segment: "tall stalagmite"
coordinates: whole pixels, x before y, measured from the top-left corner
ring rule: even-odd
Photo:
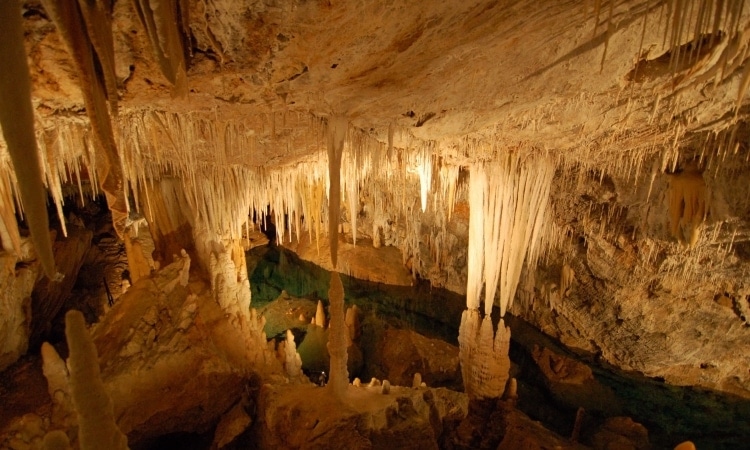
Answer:
[[[334,117],[329,123],[328,137],[329,189],[329,235],[331,263],[334,269],[331,273],[329,293],[331,321],[328,348],[330,359],[329,388],[335,397],[342,398],[346,392],[348,382],[347,359],[348,333],[345,321],[344,296],[344,291],[337,268],[338,228],[340,211],[341,181],[341,160],[348,124],[346,117]]]
[[[340,398],[345,394],[349,380],[347,365],[347,349],[349,345],[349,333],[345,322],[344,303],[344,289],[338,272],[334,271],[331,275],[330,287],[328,292],[330,304],[330,312],[331,316],[330,323],[329,341],[327,345],[330,357],[330,373],[328,386],[334,396]]]
[[[70,387],[74,405],[78,414],[80,446],[82,450],[93,450],[110,449],[115,450],[128,448],[127,439],[118,428],[115,422],[112,403],[106,391],[101,378],[97,352],[96,348],[87,329],[83,315],[79,311],[71,310],[66,315],[66,338],[70,353],[68,361],[70,376]]]

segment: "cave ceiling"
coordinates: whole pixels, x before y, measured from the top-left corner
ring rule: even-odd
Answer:
[[[341,230],[356,244],[358,231],[376,246],[397,246],[410,273],[459,293],[466,293],[469,207],[465,175],[512,152],[528,173],[536,173],[534,163],[549,164],[550,213],[538,240],[560,254],[540,256],[548,265],[520,287],[529,299],[548,297],[551,319],[563,342],[601,354],[610,362],[684,384],[697,384],[710,357],[717,368],[706,385],[749,392],[746,348],[749,313],[750,197],[747,184],[750,65],[750,8],[741,0],[524,0],[512,1],[222,0],[20,1],[36,135],[45,183],[61,216],[65,189],[83,180],[107,193],[115,230],[122,236],[133,210],[144,212],[156,240],[190,222],[193,241],[242,237],[253,208],[274,211],[283,242],[301,234],[300,221],[312,237],[328,219],[326,146],[335,140],[331,128],[347,128],[342,170]],[[15,180],[4,142],[0,142],[0,239],[6,251],[13,239]],[[700,338],[722,348],[704,345],[698,354],[673,346],[665,356],[648,356],[666,337],[659,314],[670,319],[674,329],[682,329],[684,312],[712,338],[685,337],[685,347]],[[619,337],[622,310],[642,320],[651,337],[636,345]],[[695,155],[706,170],[670,183]],[[693,195],[701,205],[683,218],[679,204]],[[578,279],[579,293],[568,296],[565,278]],[[210,246],[197,259],[210,266]],[[696,370],[687,380],[680,374],[687,365]],[[684,308],[685,298],[707,300]],[[541,314],[528,299],[528,315]],[[71,38],[85,51],[71,51]],[[689,232],[675,230],[683,219]],[[666,370],[658,358],[674,362]],[[80,12],[65,16],[65,6]],[[80,60],[89,51],[94,60]]]
[[[151,111],[180,114],[184,120],[224,119],[239,122],[258,144],[233,161],[250,167],[293,162],[311,152],[310,121],[339,114],[380,142],[388,141],[389,128],[409,140],[395,145],[409,146],[416,142],[436,142],[449,149],[468,139],[487,140],[500,149],[525,145],[603,164],[611,152],[652,152],[687,140],[693,132],[725,130],[746,118],[744,88],[747,83],[748,8],[728,1],[717,20],[710,2],[692,1],[442,1],[438,2],[294,1],[192,1],[178,2],[187,12],[187,93],[179,93],[165,77],[132,1],[114,1],[112,21],[120,121]],[[56,120],[69,120],[85,110],[72,58],[40,3],[24,2],[26,34],[36,110],[49,126]],[[451,154],[460,160],[475,157],[465,149]]]

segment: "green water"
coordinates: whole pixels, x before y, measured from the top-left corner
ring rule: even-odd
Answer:
[[[591,368],[598,383],[614,392],[617,401],[603,402],[586,415],[588,427],[593,429],[607,417],[624,414],[647,427],[653,448],[670,448],[685,440],[692,440],[699,450],[750,449],[750,400],[706,390],[674,386],[636,374],[627,373],[594,361],[591,357],[574,353],[518,318],[508,317],[507,321],[512,331],[511,360],[515,363],[519,385],[519,408],[563,436],[569,435],[578,405],[563,397],[547,390],[530,354],[534,344],[546,347],[586,364]],[[412,329],[426,336],[442,339],[455,345],[461,314],[466,306],[464,297],[443,289],[431,288],[428,283],[418,283],[413,287],[392,286],[342,276],[348,305],[356,304],[366,314],[373,313],[395,326]],[[255,248],[247,254],[253,306],[260,307],[277,298],[284,288],[291,296],[323,300],[327,304],[329,272],[280,248]]]

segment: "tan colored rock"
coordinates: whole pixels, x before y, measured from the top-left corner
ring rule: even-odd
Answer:
[[[233,441],[249,427],[252,423],[252,419],[246,412],[242,403],[240,402],[231,409],[230,411],[223,415],[216,428],[214,435],[214,439],[211,448],[216,449],[222,449]]]
[[[251,370],[264,376],[281,376],[283,370],[266,345],[262,320],[249,308],[243,317],[235,314],[228,317],[206,283],[190,278],[183,286],[185,262],[183,257],[174,263],[135,283],[94,329],[94,337],[100,356],[105,387],[112,400],[119,427],[136,443],[145,439],[174,432],[206,430],[243,395],[247,375]]]
[[[514,412],[505,418],[505,428],[504,435],[497,449],[500,450],[514,450],[518,449],[531,450],[543,450],[552,448],[569,450],[576,449],[586,449],[581,444],[573,443],[544,428],[539,422],[533,421],[522,413],[518,412]]]
[[[624,449],[643,450],[651,449],[648,436],[648,432],[644,426],[635,422],[630,417],[614,417],[606,420],[599,431],[595,433],[592,440],[593,449],[610,450]]]
[[[594,382],[593,373],[589,367],[570,358],[555,353],[545,347],[541,348],[535,345],[532,355],[535,361],[545,376],[550,382],[575,385],[583,385],[589,382]]]
[[[404,386],[412,386],[415,374],[420,372],[422,381],[426,382],[428,386],[455,386],[460,377],[460,372],[457,348],[440,340],[427,338],[413,331],[391,328],[387,328],[378,336],[373,348],[369,350],[365,346],[365,352],[367,356],[365,369],[368,374],[383,379],[388,379],[393,385]]]
[[[603,405],[609,411],[617,411],[620,407],[618,398],[610,389],[604,386],[596,380],[591,369],[584,364],[562,355],[557,354],[547,348],[541,348],[535,345],[532,353],[532,357],[543,374],[545,383],[554,397],[565,398],[565,401],[591,411],[600,411]]]
[[[92,232],[83,228],[75,226],[68,226],[68,236],[53,240],[53,250],[58,271],[65,276],[60,281],[52,282],[47,278],[40,279],[32,291],[32,316],[30,341],[32,345],[39,345],[44,336],[50,332],[51,323],[62,307],[64,303],[70,295],[78,277],[79,272],[84,262],[85,257],[91,246]]]
[[[261,390],[258,407],[259,419],[260,445],[264,448],[335,448],[344,442],[348,448],[357,449],[374,448],[437,449],[447,422],[459,420],[465,416],[468,409],[468,401],[464,394],[442,389],[417,390],[391,386],[390,395],[381,395],[382,388],[371,389],[349,386],[343,404],[338,400],[333,399],[325,389],[314,386],[280,386],[264,385]]]
[[[28,259],[21,259],[4,251],[0,253],[0,370],[4,369],[14,362],[27,351],[29,343],[29,336],[31,321],[31,294],[37,279],[41,273],[41,269],[38,263],[32,261],[35,257],[29,239],[21,241],[27,243],[22,247],[28,247],[27,253]]]
[[[308,317],[315,317],[316,305],[312,300],[290,297],[287,299],[280,297],[259,309],[257,313],[261,315],[266,319],[265,328],[267,336],[271,337],[278,336],[283,333],[288,329],[307,329],[308,322],[300,320],[301,316]]]

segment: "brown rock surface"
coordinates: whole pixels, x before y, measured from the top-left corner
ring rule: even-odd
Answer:
[[[588,411],[616,411],[620,408],[618,399],[614,392],[597,381],[593,375],[591,368],[584,364],[562,355],[557,354],[547,348],[540,348],[535,345],[532,356],[543,375],[546,384],[549,390],[554,397],[565,399],[565,402],[582,407]]]
[[[356,387],[349,385],[344,398],[340,401],[333,398],[326,389],[315,386],[280,386],[264,385],[261,391],[258,408],[260,419],[260,443],[263,448],[336,448],[344,444],[351,449],[435,449],[439,448],[445,426],[461,420],[466,414],[468,402],[464,394],[442,389],[418,389],[392,387],[389,395],[381,394],[381,387]]]
[[[644,426],[627,417],[614,417],[608,419],[597,433],[593,436],[592,441],[593,447],[598,450],[617,450],[622,449],[643,450],[647,450],[651,448],[648,437],[648,432]]]
[[[30,336],[30,344],[38,347],[43,336],[50,331],[51,323],[60,310],[70,294],[76,282],[79,271],[83,264],[86,255],[91,245],[92,232],[73,226],[68,226],[68,237],[53,241],[53,250],[57,267],[64,277],[61,281],[52,282],[47,278],[40,279],[32,293],[32,318]]]
[[[429,386],[446,386],[460,388],[460,371],[458,353],[458,348],[438,339],[432,339],[421,335],[411,330],[391,328],[386,326],[383,330],[374,331],[374,341],[363,343],[366,364],[365,371],[368,376],[389,380],[391,384],[401,386],[411,386],[415,373],[420,373],[424,382]],[[364,337],[365,342],[369,339]]]
[[[468,199],[466,181],[478,164],[495,164],[508,155],[547,156],[556,165],[550,213],[538,238],[543,251],[538,262],[528,260],[513,311],[566,345],[595,355],[605,362],[674,384],[698,386],[750,398],[750,287],[750,206],[748,188],[750,52],[750,10],[743,1],[678,1],[562,2],[554,0],[406,2],[261,0],[170,2],[189,23],[177,24],[175,9],[158,16],[161,32],[190,45],[182,51],[171,48],[167,61],[154,59],[154,30],[145,30],[132,2],[111,2],[114,60],[91,61],[89,77],[82,78],[50,13],[36,1],[17,1],[31,73],[35,128],[46,186],[55,206],[63,208],[63,187],[106,181],[110,172],[124,175],[108,190],[132,210],[145,212],[160,261],[166,264],[184,247],[209,278],[188,295],[184,285],[147,306],[115,306],[96,330],[109,378],[144,383],[141,398],[182,383],[193,391],[218,372],[228,385],[236,381],[232,361],[244,361],[248,348],[265,355],[262,319],[249,313],[249,291],[235,247],[225,252],[225,242],[241,240],[250,212],[270,210],[284,239],[337,222],[345,234],[386,252],[385,265],[372,259],[372,249],[351,248],[349,267],[363,278],[402,283],[423,277],[462,294],[466,287]],[[28,330],[28,294],[38,271],[33,260],[9,255],[16,217],[22,217],[16,173],[0,138],[1,211],[4,256],[0,257],[0,368],[24,353]],[[324,152],[332,116],[346,124],[342,210],[324,207],[329,183]],[[92,124],[87,117],[98,112],[110,117],[117,146],[102,147],[93,134],[107,120]],[[107,76],[110,112],[85,104],[99,75]],[[123,417],[134,424],[169,415],[158,407],[137,418],[136,406]],[[687,170],[701,193],[675,188]],[[111,204],[120,233],[125,211],[121,201]],[[67,31],[88,43],[87,29],[82,22]],[[419,360],[423,352],[411,348],[395,357]],[[187,80],[177,80],[176,68],[184,58]],[[131,258],[139,276],[146,271],[144,261]],[[575,283],[562,282],[567,267],[575,274]],[[187,409],[195,407],[187,394],[177,397]],[[114,234],[105,240],[114,251],[120,245]],[[194,380],[186,380],[183,369],[198,371]],[[683,201],[698,201],[692,215]],[[127,404],[124,387],[115,403]],[[180,415],[163,420],[175,428]],[[455,314],[437,305],[435,314]],[[101,283],[100,271],[86,275]],[[167,356],[158,350],[167,339]]]

